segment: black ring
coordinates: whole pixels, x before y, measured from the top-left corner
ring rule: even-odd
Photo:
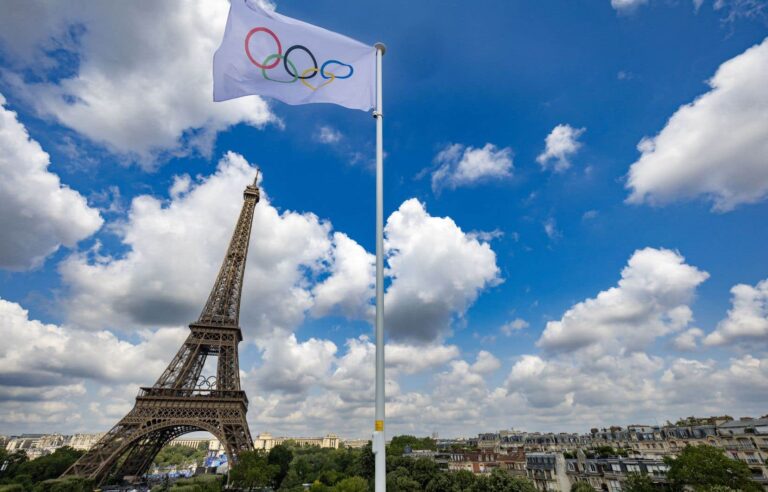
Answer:
[[[304,46],[300,45],[294,45],[287,49],[287,50],[283,56],[283,64],[286,71],[290,76],[299,78],[300,79],[310,79],[317,75],[318,71],[319,71],[317,62],[314,56],[310,50]],[[288,58],[290,54],[294,49],[299,49],[304,51],[311,57],[313,64],[314,68],[314,72],[310,75],[306,76],[301,76],[297,73],[292,73],[288,66]]]

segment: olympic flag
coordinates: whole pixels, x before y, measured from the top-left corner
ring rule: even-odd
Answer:
[[[253,0],[232,0],[223,40],[213,59],[214,101],[222,101],[248,95],[268,96],[292,105],[312,103],[333,103],[349,108],[367,111],[375,106],[376,56],[375,48],[331,31],[263,9]]]

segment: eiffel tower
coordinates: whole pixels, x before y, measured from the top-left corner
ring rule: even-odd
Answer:
[[[134,408],[124,417],[85,454],[63,474],[91,478],[99,485],[109,479],[135,479],[144,474],[162,447],[178,436],[195,431],[208,431],[223,444],[230,463],[235,462],[239,453],[253,449],[253,442],[246,419],[248,400],[240,385],[238,351],[238,345],[242,338],[239,320],[241,293],[254,209],[260,195],[256,180],[244,190],[244,203],[224,260],[199,320],[189,325],[191,332],[171,362],[153,386],[140,388]],[[205,377],[201,374],[208,356],[217,356],[216,376]]]

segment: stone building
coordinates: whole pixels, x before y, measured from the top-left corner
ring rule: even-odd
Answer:
[[[292,437],[274,437],[269,433],[261,433],[254,440],[254,448],[268,451],[276,446],[284,443],[289,440],[299,446],[315,446],[323,448],[331,448],[338,449],[340,442],[339,437],[334,434],[327,434],[326,436],[313,438],[300,437],[296,438]]]

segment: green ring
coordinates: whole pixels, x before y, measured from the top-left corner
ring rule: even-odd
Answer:
[[[265,79],[271,81],[279,83],[293,83],[299,79],[297,70],[295,66],[288,58],[284,60],[293,70],[293,79],[288,81],[283,81],[275,79],[272,79],[267,76],[267,71],[265,68],[261,68],[262,74]],[[272,54],[266,58],[262,64],[265,66],[270,64],[270,62],[276,58],[279,60],[285,58],[280,54]]]

